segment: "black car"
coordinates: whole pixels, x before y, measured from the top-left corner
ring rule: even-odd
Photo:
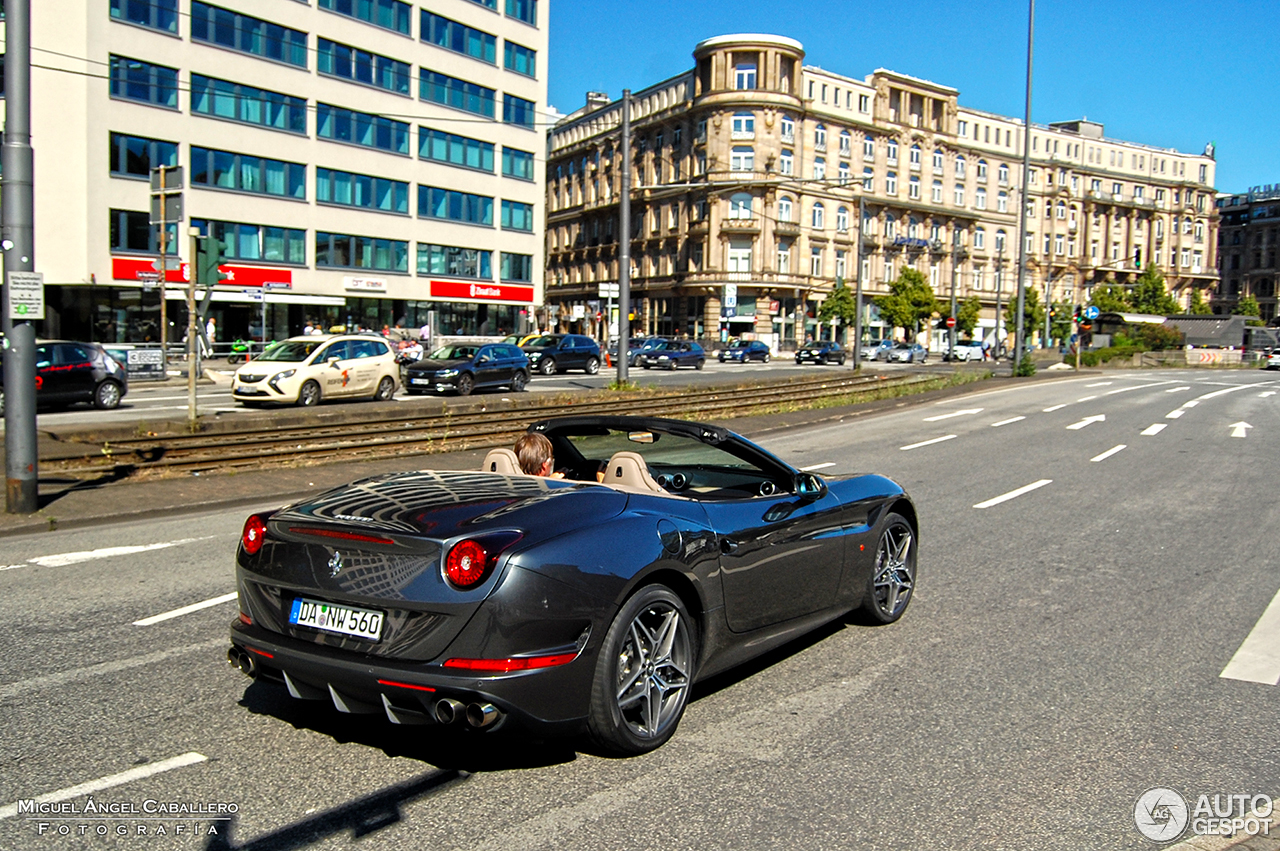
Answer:
[[[126,367],[106,353],[99,344],[54,340],[50,341],[37,341],[35,350],[36,370],[36,405],[43,408],[63,407],[79,402],[87,402],[100,409],[115,409],[128,391],[128,380]],[[4,408],[3,370],[0,368],[0,413]],[[0,352],[0,367],[4,362]]]
[[[669,341],[668,337],[652,336],[644,338],[630,338],[628,350],[629,355],[628,366],[638,366],[641,358],[645,353]],[[610,348],[611,355],[616,359],[616,345]]]
[[[475,389],[490,387],[507,386],[516,393],[525,389],[530,376],[530,364],[528,356],[519,348],[513,345],[499,343],[495,344],[453,344],[444,346],[431,353],[427,358],[407,364],[403,370],[403,384],[410,395],[419,395],[431,391],[452,391],[462,396],[468,395]]]
[[[794,361],[798,364],[809,362],[821,365],[834,361],[842,366],[845,362],[847,354],[840,344],[827,340],[806,344],[797,350]]]
[[[584,733],[603,750],[632,755],[658,748],[674,734],[694,683],[758,656],[857,608],[873,625],[896,622],[908,606],[916,578],[918,526],[913,502],[895,482],[872,473],[825,478],[799,470],[721,426],[652,418],[583,416],[540,421],[529,428],[549,438],[562,479],[522,475],[511,449],[491,449],[480,471],[421,471],[372,477],[277,510],[248,517],[235,559],[240,616],[232,622],[229,661],[251,676],[280,684],[294,698],[330,702],[339,712],[382,715],[392,724],[457,724],[476,729],[531,728],[535,736]]]
[[[681,366],[691,366],[701,371],[706,361],[705,352],[699,343],[688,341],[672,341],[664,342],[640,354],[639,363],[643,369],[658,368],[673,370]]]
[[[582,369],[588,374],[597,374],[600,368],[601,356],[599,345],[592,339],[583,335],[573,334],[547,334],[529,341],[522,348],[529,358],[532,369],[544,375],[550,375],[570,369]]]
[[[763,341],[752,341],[736,340],[726,349],[720,350],[717,355],[719,362],[729,362],[746,363],[754,360],[763,363],[769,363],[771,359],[771,353],[769,348]]]

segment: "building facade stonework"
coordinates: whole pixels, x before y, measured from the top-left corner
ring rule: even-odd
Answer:
[[[1280,269],[1277,265],[1277,249],[1280,245],[1280,183],[1253,187],[1245,193],[1218,196],[1220,226],[1218,238],[1221,283],[1211,303],[1214,313],[1233,314],[1241,298],[1252,297],[1258,303],[1261,319],[1273,325],[1278,317],[1277,281],[1280,276]]]
[[[632,95],[632,333],[682,334],[709,339],[750,336],[784,348],[808,335],[830,334],[815,321],[817,306],[840,280],[852,286],[860,270],[866,295],[884,294],[906,265],[921,271],[941,298],[978,296],[983,306],[978,334],[994,335],[996,302],[1016,292],[1023,129],[1022,121],[960,106],[958,90],[881,68],[859,80],[805,65],[802,44],[778,35],[717,36],[694,47],[695,68]],[[1148,262],[1159,266],[1174,297],[1188,305],[1192,289],[1212,290],[1217,282],[1213,158],[1105,138],[1101,124],[1082,120],[1032,127],[1027,226],[1028,284],[1053,302],[1080,303],[1097,283],[1131,283]],[[600,298],[601,284],[617,282],[621,102],[592,94],[586,106],[561,120],[550,133],[547,180],[547,305],[561,327],[591,332],[608,304]],[[869,309],[871,338],[892,333]]]

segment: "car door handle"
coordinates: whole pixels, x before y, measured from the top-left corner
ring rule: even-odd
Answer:
[[[720,549],[723,554],[732,554],[737,552],[740,546],[739,542],[723,536],[720,540]]]

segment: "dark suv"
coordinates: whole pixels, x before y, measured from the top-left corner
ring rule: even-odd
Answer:
[[[594,375],[599,372],[601,357],[599,345],[591,338],[576,334],[547,334],[528,341],[521,349],[529,356],[531,369],[544,375],[550,375],[570,369],[582,369],[588,374]]]
[[[100,409],[117,408],[128,389],[127,370],[124,366],[109,355],[98,344],[56,340],[37,342],[35,351],[36,367],[36,405],[43,408],[64,407],[77,402],[88,402]],[[4,407],[3,373],[0,369],[0,412]]]
[[[508,385],[513,392],[523,391],[529,379],[529,359],[522,350],[513,345],[499,343],[495,344],[452,344],[441,347],[424,359],[410,363],[403,370],[403,384],[409,395],[420,395],[428,391],[452,391],[461,396],[469,395],[474,389]]]
[[[798,364],[809,362],[821,365],[833,361],[841,365],[845,363],[846,353],[840,344],[826,340],[806,344],[797,350],[794,361]]]

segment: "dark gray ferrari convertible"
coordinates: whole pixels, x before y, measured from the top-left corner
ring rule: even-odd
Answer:
[[[797,470],[724,427],[663,419],[593,416],[546,420],[529,427],[550,439],[561,479],[522,475],[510,450],[492,449],[478,472],[420,471],[367,479],[247,520],[236,559],[240,615],[232,626],[229,660],[251,676],[277,681],[295,698],[330,701],[340,712],[378,714],[397,724],[461,724],[478,729],[525,726],[546,734],[586,734],[601,750],[634,754],[657,748],[673,735],[695,682],[759,655],[856,608],[878,625],[897,621],[910,601],[916,577],[918,526],[912,501],[894,481],[872,474],[824,478]]]

